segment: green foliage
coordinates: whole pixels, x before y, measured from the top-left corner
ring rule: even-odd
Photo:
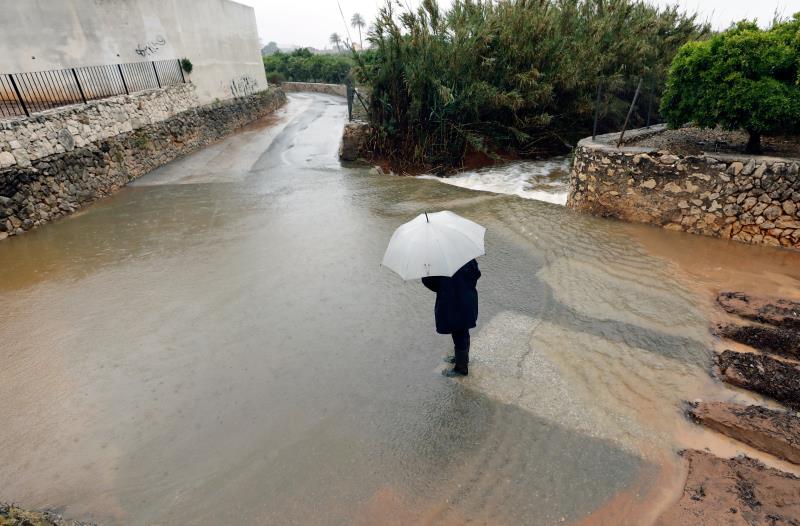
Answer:
[[[760,153],[760,134],[786,133],[800,131],[800,12],[791,21],[778,21],[768,30],[760,30],[755,23],[744,21],[704,42],[691,42],[682,47],[675,58],[669,73],[665,95],[662,102],[662,112],[670,124],[676,127],[691,121],[702,127],[720,126],[729,130],[745,129],[750,135],[747,152]]]
[[[285,77],[282,73],[275,71],[266,71],[266,77],[269,84],[280,84],[286,81]]]
[[[312,54],[307,48],[302,48],[289,53],[277,52],[272,55],[263,57],[264,66],[267,72],[280,74],[287,80],[297,82],[307,82],[344,83],[349,76],[354,62],[349,55],[331,54]]]
[[[182,58],[180,61],[180,66],[185,73],[189,74],[191,73],[193,69],[193,65],[191,61],[187,58]]]
[[[468,151],[489,152],[511,150],[525,156],[565,149],[565,144],[590,133],[598,81],[604,85],[602,125],[619,130],[639,78],[645,77],[645,87],[655,86],[655,97],[661,92],[659,83],[679,46],[707,31],[675,8],[659,9],[635,0],[455,0],[450,10],[441,11],[435,0],[424,0],[419,10],[409,11],[390,3],[382,8],[369,36],[372,52],[356,56],[358,81],[372,86],[370,119],[380,132],[378,150],[398,163],[446,168],[459,165]],[[634,115],[634,123],[641,122],[651,99],[648,92]]]

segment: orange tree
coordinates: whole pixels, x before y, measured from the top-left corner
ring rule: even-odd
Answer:
[[[788,21],[776,22],[769,30],[762,30],[752,22],[740,22],[730,29],[707,40],[687,43],[678,52],[669,71],[665,93],[662,99],[661,112],[671,126],[676,127],[690,122],[703,127],[719,126],[728,130],[746,130],[749,135],[746,153],[761,153],[761,135],[799,132],[800,128],[800,12]]]

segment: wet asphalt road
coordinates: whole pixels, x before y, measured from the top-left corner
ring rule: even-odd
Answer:
[[[680,418],[680,398],[713,391],[706,374],[709,338],[696,293],[683,285],[665,257],[653,254],[617,223],[580,217],[556,205],[467,190],[434,181],[373,175],[368,168],[340,166],[336,153],[347,108],[339,98],[297,93],[277,117],[164,167],[75,216],[0,245],[3,380],[0,384],[0,498],[32,507],[61,507],[68,516],[111,524],[463,524],[561,524],[583,519],[632,484],[646,489],[658,479],[657,459],[648,448],[655,444],[668,453],[676,446],[670,433]],[[393,228],[421,212],[448,209],[487,225],[487,256],[481,259],[481,319],[473,340],[473,376],[461,382],[438,374],[451,342],[433,331],[433,296],[418,283],[406,283],[378,265]],[[643,524],[646,516],[631,510],[628,524]]]

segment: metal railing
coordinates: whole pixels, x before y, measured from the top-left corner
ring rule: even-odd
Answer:
[[[25,116],[51,109],[73,104],[78,104],[100,99],[178,84],[186,83],[179,59],[166,60],[73,68],[25,73],[7,74],[0,74],[0,118]]]

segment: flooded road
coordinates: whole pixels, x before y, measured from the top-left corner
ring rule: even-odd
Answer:
[[[0,243],[1,361],[0,401],[0,498],[31,507],[60,507],[67,516],[109,524],[479,524],[648,524],[681,486],[682,467],[674,451],[689,444],[734,453],[739,446],[691,426],[682,417],[681,399],[729,400],[749,396],[718,385],[709,376],[714,289],[732,288],[797,297],[800,292],[800,256],[783,251],[751,247],[583,216],[551,203],[470,190],[429,180],[372,175],[368,168],[340,166],[336,154],[347,109],[342,99],[297,93],[274,118],[158,170],[75,216]],[[420,212],[449,209],[487,226],[487,256],[481,258],[480,319],[473,337],[471,376],[457,382],[438,374],[451,342],[433,331],[433,296],[417,282],[406,283],[378,265],[393,229]]]

